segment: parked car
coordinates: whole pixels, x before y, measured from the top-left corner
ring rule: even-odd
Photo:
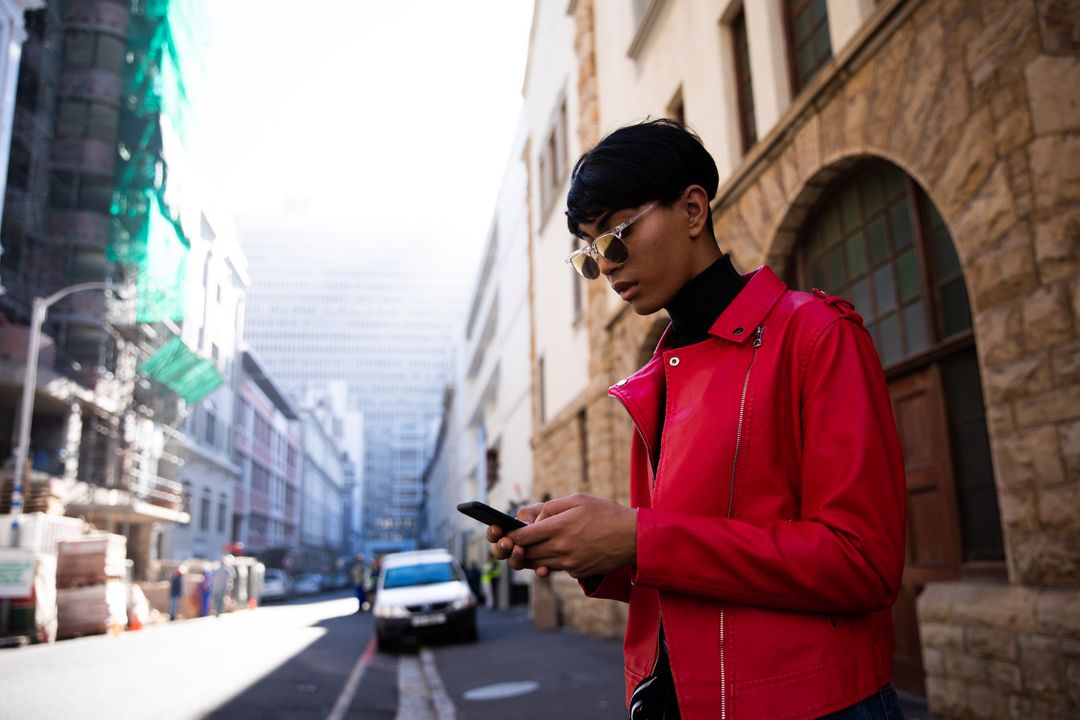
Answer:
[[[311,573],[301,575],[297,578],[294,586],[294,590],[297,595],[307,595],[319,593],[322,589],[320,575],[315,573]]]
[[[261,601],[265,602],[277,600],[283,600],[289,598],[293,592],[293,581],[290,575],[282,569],[274,568],[267,568],[263,578],[262,589],[260,595]]]
[[[465,574],[454,557],[447,550],[439,549],[389,554],[383,557],[373,609],[376,623],[377,644],[380,651],[393,650],[404,637],[436,634],[451,634],[470,642],[477,640],[476,611],[476,599],[467,582]]]

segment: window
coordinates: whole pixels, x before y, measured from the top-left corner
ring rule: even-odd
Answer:
[[[205,435],[205,442],[211,447],[216,447],[216,417],[214,413],[208,411],[206,414]]]
[[[227,503],[225,495],[221,495],[219,498],[218,507],[218,514],[217,533],[225,533],[226,529],[227,507]]]
[[[731,25],[734,58],[735,78],[741,145],[744,155],[757,142],[755,107],[752,87],[748,40],[745,18],[745,10],[740,10]]]
[[[826,5],[826,0],[784,0],[785,17],[788,42],[789,63],[792,80],[793,93],[797,93],[809,83],[819,69],[828,62],[832,55],[831,43]]]
[[[16,136],[11,142],[9,160],[9,172],[6,186],[11,189],[24,190],[28,189],[29,185],[31,166],[31,160],[30,153],[24,142]]]
[[[53,173],[50,197],[52,207],[60,209],[77,209],[105,213],[109,212],[113,188],[111,180],[84,176],[71,172],[58,171]]]
[[[118,74],[122,67],[126,49],[124,40],[108,35],[77,30],[68,30],[65,34],[65,64],[69,66],[104,69]]]
[[[207,531],[210,526],[211,502],[211,498],[208,492],[204,492],[204,494],[201,498],[200,503],[200,530]]]
[[[825,196],[804,232],[797,264],[801,284],[849,299],[863,317],[890,381],[900,381],[927,370],[941,375],[942,411],[947,429],[964,563],[1004,560],[1003,544],[967,290],[953,241],[935,205],[918,186],[897,167],[883,163],[871,163],[856,170]]]
[[[498,444],[488,449],[486,453],[486,487],[489,492],[499,482],[500,473],[500,457]]]
[[[119,113],[118,109],[102,103],[71,99],[65,99],[59,103],[57,112],[56,133],[58,137],[76,138],[88,137],[112,143],[116,139]]]
[[[542,216],[544,220],[549,216],[567,172],[567,108],[565,99],[560,103],[542,152],[539,163]]]

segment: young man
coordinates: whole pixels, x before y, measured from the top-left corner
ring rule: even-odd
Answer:
[[[891,682],[893,638],[890,608],[900,587],[904,555],[906,493],[902,459],[880,362],[859,315],[845,302],[818,292],[792,292],[767,266],[741,277],[713,239],[710,204],[719,183],[715,164],[696,136],[666,120],[617,129],[578,161],[572,174],[567,213],[570,230],[587,244],[567,259],[584,278],[603,277],[638,315],[666,309],[672,321],[647,365],[609,390],[632,419],[631,508],[583,493],[528,506],[517,515],[531,525],[504,535],[493,525],[487,533],[497,555],[543,576],[560,569],[579,579],[587,595],[630,603],[624,647],[627,696],[632,718],[724,719],[815,718],[824,716],[901,717]]]

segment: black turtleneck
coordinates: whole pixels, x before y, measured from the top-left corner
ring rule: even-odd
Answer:
[[[708,337],[710,329],[718,317],[745,285],[747,281],[735,270],[729,255],[724,254],[721,258],[686,283],[666,307],[672,322],[671,347],[682,347],[702,341]]]

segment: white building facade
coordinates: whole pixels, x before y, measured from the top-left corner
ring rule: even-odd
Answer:
[[[186,306],[180,335],[187,347],[213,362],[224,381],[220,387],[194,405],[184,409],[186,416],[177,428],[165,435],[165,456],[172,459],[168,474],[183,485],[186,509],[191,518],[190,524],[166,526],[167,556],[175,560],[197,557],[213,559],[228,551],[227,547],[233,540],[234,499],[242,470],[233,460],[233,424],[238,410],[237,395],[241,373],[241,344],[246,293],[250,283],[246,270],[246,259],[238,244],[229,218],[204,212],[199,217],[197,227],[188,232],[192,245],[188,256]]]
[[[335,562],[346,553],[346,505],[345,482],[346,461],[340,443],[344,426],[343,419],[335,415],[330,399],[310,392],[301,409],[304,461],[301,488],[300,540],[304,569],[316,572],[328,572],[336,569]]]
[[[446,396],[445,437],[436,445],[441,456],[433,459],[433,478],[428,487],[431,543],[453,549],[463,561],[481,563],[487,558],[482,526],[456,512],[455,505],[476,498],[512,515],[519,506],[535,501],[532,491],[532,416],[530,356],[531,333],[528,253],[521,251],[529,246],[528,209],[522,201],[528,188],[524,160],[526,136],[523,118],[512,146],[488,232],[488,238],[471,292],[471,301],[462,330],[455,342],[454,391]],[[438,475],[444,466],[446,487],[439,487]]]

